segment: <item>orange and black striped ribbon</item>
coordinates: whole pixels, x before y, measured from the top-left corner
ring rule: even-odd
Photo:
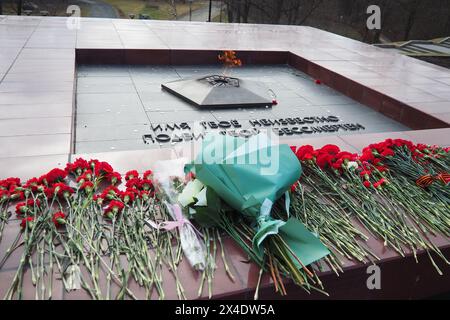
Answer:
[[[444,185],[448,183],[450,180],[450,174],[448,173],[441,173],[434,176],[430,174],[424,175],[420,177],[416,180],[416,185],[422,188],[426,188],[433,184],[433,182],[438,181],[440,181],[444,183]]]

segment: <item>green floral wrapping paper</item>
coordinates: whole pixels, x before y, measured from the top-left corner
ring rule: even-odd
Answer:
[[[263,261],[264,253],[263,242],[270,235],[279,234],[305,266],[326,256],[329,252],[316,236],[309,232],[301,222],[294,218],[290,218],[286,221],[275,219],[271,216],[272,204],[286,194],[285,206],[289,217],[289,189],[300,177],[302,172],[301,165],[289,146],[285,145],[272,144],[267,136],[260,134],[249,139],[245,139],[221,135],[209,135],[204,139],[202,147],[194,162],[186,167],[187,171],[192,170],[196,176],[206,187],[211,189],[230,207],[244,215],[257,232],[252,241],[253,249],[259,258]],[[303,267],[295,260],[298,267]],[[212,205],[210,200],[206,206]],[[207,210],[202,212],[212,212]],[[203,217],[198,217],[200,221]]]

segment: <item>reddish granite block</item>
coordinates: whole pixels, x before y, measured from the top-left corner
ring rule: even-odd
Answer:
[[[284,51],[250,51],[249,54],[247,63],[252,64],[286,64],[288,60],[288,53]],[[240,59],[242,52],[243,51],[239,51],[237,55]]]
[[[450,113],[446,113],[448,114],[434,114],[428,115],[426,128],[445,128],[450,127]]]
[[[363,102],[363,98],[366,87],[357,82],[350,79],[340,79],[343,83],[347,82],[346,90],[344,93],[351,98],[361,103]]]
[[[307,71],[306,73],[312,77],[319,80],[322,75],[322,71],[324,69],[320,66],[310,61],[309,60]]]
[[[446,127],[447,125],[442,121],[436,118],[429,114],[416,109],[410,108],[406,108],[402,117],[400,121],[409,127],[413,129],[429,129]]]
[[[123,64],[125,60],[125,51],[122,49],[76,49],[76,59],[77,63],[86,64]]]
[[[124,52],[124,64],[135,64],[140,65],[138,64],[159,65],[167,65],[171,63],[171,51],[167,49],[144,50],[138,49],[125,49]]]
[[[377,91],[366,87],[363,92],[362,97],[362,101],[360,102],[364,104],[367,106],[372,108],[377,111],[379,111],[380,110],[382,105],[383,95]]]
[[[321,73],[325,73],[328,71],[330,80],[329,82],[326,82],[326,77],[322,77],[321,80],[322,80],[332,88],[346,95],[347,95],[348,90],[350,83],[349,79],[337,73],[323,69],[324,70],[326,70]]]
[[[245,287],[236,273],[232,257],[228,253],[227,258],[227,263],[234,277],[234,281],[229,278],[225,272],[224,265],[221,257],[219,244],[217,242],[216,263],[217,268],[214,273],[214,277],[212,280],[211,290],[212,298],[218,298],[244,290]],[[202,278],[202,273],[195,270],[191,267],[187,259],[184,256],[177,269],[177,274],[187,299],[196,299],[200,298],[205,299],[209,299],[208,284],[207,279],[203,284],[203,289],[199,294]],[[173,300],[179,298],[177,294],[175,276],[173,272],[164,264],[162,273],[163,283],[162,283],[165,296],[165,299]],[[155,290],[152,295],[152,299],[158,299],[159,297]],[[226,240],[224,237],[224,244]]]
[[[31,272],[28,268],[23,275],[22,299],[27,300],[32,300],[36,299],[36,287],[32,285]],[[0,297],[4,298],[12,282],[16,272],[16,270],[9,270],[0,272]],[[63,299],[62,293],[63,291],[63,284],[60,280],[55,268],[54,270],[52,283],[53,283],[51,294],[51,300],[59,300]],[[49,276],[44,274],[43,280],[47,286],[49,280]],[[45,292],[45,299],[49,299],[49,292],[47,289]],[[39,299],[42,299],[41,291],[39,289]],[[18,299],[17,292],[13,298]]]
[[[217,55],[221,52],[214,50],[171,50],[170,55],[170,63],[173,65],[178,65],[207,64],[217,64],[218,60]]]
[[[92,297],[88,291],[83,288],[80,289],[68,291],[64,289],[63,294],[63,300],[91,300]],[[106,289],[107,283],[106,274],[102,265],[98,272],[98,286],[102,297],[106,297]],[[95,288],[88,270],[82,265],[80,267],[81,272],[81,276],[87,283],[91,289]],[[119,288],[115,282],[111,280],[111,285],[110,294],[113,300],[116,295],[119,291]],[[109,261],[107,258],[103,257],[108,264]]]
[[[434,118],[435,118],[444,123],[446,128],[450,126],[450,111],[449,113],[445,113],[433,114]]]
[[[261,299],[355,299],[422,299],[434,295],[448,291],[448,284],[450,281],[450,266],[445,264],[440,258],[433,257],[439,267],[443,271],[444,275],[440,276],[434,268],[426,253],[419,254],[418,262],[411,256],[378,262],[381,272],[381,290],[369,290],[367,287],[368,274],[365,266],[346,271],[338,277],[333,274],[324,275],[320,277],[325,289],[329,296],[324,295],[314,291],[310,294],[290,283],[285,284],[288,294],[285,298],[273,293],[270,287],[262,288],[260,292]],[[448,256],[450,249],[447,247],[443,252]]]
[[[336,90],[341,91],[333,86],[333,85],[337,85],[340,89],[341,88],[336,82],[334,78],[338,76],[336,73],[321,67],[318,68],[319,74],[316,78],[318,79],[324,84],[331,87]]]
[[[9,220],[7,225],[5,226],[0,244],[0,261],[2,261],[6,255],[8,249],[10,249],[17,237],[20,233],[20,220]],[[22,248],[18,248],[11,253],[0,271],[13,270],[19,266],[20,260],[23,252]],[[0,282],[0,290],[4,286],[2,282]],[[11,218],[15,217],[14,208],[12,208],[13,212],[13,216]]]
[[[409,109],[410,108],[406,105],[400,102],[395,99],[385,96],[384,95],[382,102],[381,107],[379,110],[379,112],[393,119],[401,122],[405,124],[405,123],[400,120],[406,119],[403,117],[404,111],[405,113],[406,114],[405,110]]]
[[[247,298],[253,298],[254,292],[258,282],[259,274],[260,269],[255,263],[248,261],[248,257],[242,249],[236,244],[232,238],[227,237],[223,239],[229,261],[232,261],[236,271],[235,275],[240,278],[243,284],[243,288],[245,288],[248,293]],[[269,274],[266,273],[262,276],[260,284],[261,286],[270,285],[273,283],[271,278]]]
[[[288,56],[288,64],[293,67],[301,71],[306,73],[308,68],[309,61],[295,54],[291,53],[289,53]]]

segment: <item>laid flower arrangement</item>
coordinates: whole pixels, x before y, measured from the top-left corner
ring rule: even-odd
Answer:
[[[198,291],[200,296],[206,283],[211,298],[217,255],[221,258],[231,281],[235,279],[227,263],[226,250],[222,244],[224,234],[231,237],[260,269],[260,277],[265,271],[271,276],[276,291],[286,295],[285,283],[289,278],[306,291],[314,290],[327,294],[318,276],[325,264],[337,274],[343,272],[343,258],[365,263],[374,263],[379,259],[366,244],[369,237],[375,237],[403,256],[425,251],[438,273],[442,273],[433,259],[438,257],[448,264],[448,260],[430,239],[430,235],[450,236],[450,164],[449,149],[397,139],[369,145],[360,155],[344,151],[333,145],[323,147],[274,145],[260,136],[244,139],[223,136],[205,140],[200,152],[192,163],[180,159],[159,163],[141,175],[134,169],[121,176],[108,163],[96,160],[77,159],[63,170],[57,168],[23,183],[17,178],[0,179],[0,243],[6,226],[17,226],[17,236],[4,252],[0,252],[0,272],[13,254],[21,253],[20,259],[4,299],[23,299],[24,273],[30,271],[36,299],[51,299],[55,281],[62,281],[66,291],[84,290],[94,299],[137,299],[130,284],[133,280],[144,291],[146,299],[165,299],[164,283],[168,274],[176,283],[176,294],[181,300],[186,297],[178,267],[183,259],[187,259],[192,268],[201,274]]]
[[[445,196],[450,190],[448,174],[449,170],[449,150],[435,146],[416,145],[409,141],[398,139],[388,139],[382,143],[368,145],[360,155],[340,150],[337,146],[327,145],[317,150],[311,146],[291,147],[305,168],[305,173],[294,189],[298,201],[293,204],[298,217],[310,228],[315,230],[324,238],[324,242],[330,245],[334,252],[360,261],[378,259],[363,243],[368,237],[352,227],[352,220],[356,220],[363,225],[369,234],[384,241],[385,246],[389,246],[403,256],[410,251],[417,258],[417,252],[422,249],[426,251],[437,271],[441,272],[433,260],[430,251],[435,253],[448,264],[447,260],[436,246],[427,237],[439,233],[448,237],[450,229],[450,206]],[[425,186],[418,183],[431,172],[440,177],[431,185]],[[306,213],[309,206],[315,208],[314,215]],[[340,270],[339,263],[331,266],[335,271]],[[333,258],[334,263],[340,261]],[[406,175],[408,169],[411,173]]]
[[[38,178],[32,178],[22,184],[18,178],[8,178],[0,182],[1,199],[0,204],[1,221],[0,230],[13,221],[10,217],[15,205],[15,213],[20,224],[17,237],[8,250],[0,253],[0,270],[4,266],[11,254],[20,248],[22,255],[14,277],[4,299],[22,298],[23,277],[26,270],[31,270],[32,280],[36,288],[35,299],[52,299],[53,276],[61,277],[66,291],[85,289],[93,299],[135,299],[136,297],[129,287],[131,278],[146,290],[146,298],[164,299],[165,295],[162,284],[164,268],[168,269],[176,281],[177,296],[181,299],[186,297],[177,270],[178,266],[182,258],[180,240],[178,229],[165,232],[150,225],[147,221],[170,221],[171,218],[156,196],[152,178],[153,174],[150,170],[140,174],[134,169],[121,176],[108,163],[94,160],[79,159],[66,165],[64,170],[56,168]],[[101,291],[100,281],[106,281],[106,290]],[[206,239],[215,243],[217,239],[215,235]],[[112,285],[120,289],[113,294]],[[120,184],[124,184],[123,189],[118,189]]]

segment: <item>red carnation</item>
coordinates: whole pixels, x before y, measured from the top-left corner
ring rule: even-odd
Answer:
[[[83,190],[88,193],[92,192],[92,191],[94,188],[94,184],[90,181],[86,181],[80,186],[80,190]]]
[[[345,160],[351,161],[355,161],[357,159],[357,155],[346,151],[342,151],[336,154],[336,158],[339,158]]]
[[[67,163],[65,170],[68,172],[73,174],[77,176],[81,175],[84,171],[89,169],[89,164],[86,160],[81,158],[77,158],[73,163]]]
[[[107,208],[105,210],[104,215],[109,218],[112,219],[114,215],[118,214],[119,213],[123,210],[124,206],[124,204],[120,201],[115,200],[111,201]]]
[[[16,204],[16,214],[19,215],[25,214],[29,209],[27,205],[25,205],[27,204],[23,202]]]
[[[331,167],[338,170],[341,169],[342,169],[343,161],[343,159],[338,159],[338,160],[331,164]]]
[[[3,202],[3,201],[8,199],[10,195],[8,190],[5,190],[0,188],[0,203]]]
[[[329,165],[333,159],[333,156],[328,154],[322,153],[324,154],[319,154],[317,157],[316,162],[319,167],[323,169]]]
[[[110,200],[111,200],[120,195],[120,192],[118,188],[114,186],[109,186],[103,191],[100,197],[103,199]]]
[[[310,153],[308,153],[304,155],[303,160],[304,161],[313,160],[314,158],[314,154]]]
[[[370,188],[371,185],[370,181],[366,180],[363,182],[363,184],[366,188]]]
[[[24,230],[28,225],[28,228],[32,227],[32,223],[34,220],[34,218],[30,216],[23,218],[20,225],[21,229]]]
[[[137,178],[139,177],[139,173],[135,170],[130,170],[132,171],[128,171],[125,175],[125,180],[127,181],[132,179]]]
[[[67,172],[64,170],[58,168],[54,168],[56,169],[53,169],[43,176],[48,185],[50,185],[54,183],[62,182],[67,176]]]
[[[378,188],[387,183],[387,181],[383,178],[381,178],[381,179],[373,184],[374,187],[377,188]]]
[[[142,200],[147,200],[154,195],[154,192],[150,192],[146,190],[139,191],[139,195],[138,193],[139,198],[144,199]]]
[[[45,179],[49,185],[54,183],[63,181],[67,176],[67,172],[65,170],[61,170],[61,169],[56,168],[51,170],[45,175]]]
[[[310,145],[305,145],[300,147],[299,147],[296,152],[296,157],[297,155],[298,159],[302,161],[312,159],[313,157],[314,148]],[[308,157],[307,158],[307,159],[304,158]]]
[[[391,140],[391,144],[397,146],[406,146],[411,150],[414,146],[413,142],[408,140],[400,139],[394,139],[396,140]]]
[[[395,152],[394,154],[394,151],[388,148],[386,148],[381,152],[381,156],[383,157],[394,156]]]
[[[35,207],[38,208],[40,207],[41,203],[39,199],[36,199],[35,201],[32,199],[30,199],[26,201],[28,202],[22,202],[17,204],[16,207],[16,213],[17,215],[21,215],[33,210],[34,210]]]
[[[334,155],[338,154],[340,152],[340,148],[338,146],[330,144],[328,144],[319,149],[319,153],[325,153],[329,154]]]
[[[120,173],[116,172],[113,172],[107,175],[107,177],[108,181],[113,185],[117,185],[121,183],[122,181],[122,179]]]
[[[76,182],[80,183],[80,182],[82,183],[86,181],[91,181],[93,177],[93,174],[91,170],[89,169],[85,171],[84,171],[82,175],[79,176],[76,180]]]
[[[47,189],[47,197],[52,198],[56,195],[61,198],[68,198],[72,193],[73,195],[74,191],[71,187],[68,186],[64,183],[55,183],[52,187]]]
[[[101,195],[97,195],[97,194],[93,196],[93,201],[100,205],[103,203],[103,197],[102,199]]]
[[[135,197],[135,192],[131,189],[123,192],[122,191],[120,196],[122,200],[125,204],[132,203],[134,201]]]
[[[25,186],[38,185],[39,183],[39,182],[38,178],[34,177],[31,178],[26,181]]]
[[[374,160],[375,158],[373,154],[372,149],[368,148],[364,148],[362,154],[359,158],[360,161],[365,162],[363,161],[369,162]]]
[[[146,180],[142,180],[140,185],[143,190],[149,190],[153,188],[153,181],[151,180],[144,179]]]
[[[144,172],[143,177],[144,180],[150,180],[153,173],[152,170],[148,170]]]
[[[33,192],[41,191],[43,190],[45,186],[41,184],[41,183],[38,178],[34,177],[27,181],[24,187],[25,188],[30,190]]]
[[[23,200],[25,199],[25,195],[23,191],[18,188],[20,187],[14,186],[10,186],[12,187],[8,190],[10,194],[10,199],[15,200]]]
[[[191,171],[187,174],[186,179],[188,181],[190,181],[195,179],[196,178],[194,173]]]
[[[94,171],[96,167],[99,162],[99,161],[95,159],[92,159],[88,161],[89,168],[93,171]]]
[[[126,188],[131,188],[140,189],[142,185],[142,180],[139,178],[133,178],[129,180],[128,180],[126,184]]]
[[[295,192],[298,182],[297,182],[293,184],[290,189],[291,189],[291,192]]]
[[[94,171],[97,177],[98,176],[106,176],[114,171],[112,167],[109,163],[105,162],[98,162],[95,164],[95,168]]]
[[[9,190],[14,186],[20,186],[20,178],[17,178],[12,177],[2,180],[0,180],[0,187],[2,187],[4,189]]]
[[[66,223],[65,219],[66,215],[62,212],[57,212],[53,214],[52,220],[55,226],[58,227],[65,224]]]
[[[361,177],[364,177],[365,179],[369,179],[369,175],[370,176],[372,172],[369,170],[364,170],[359,173]]]
[[[313,146],[309,145],[304,145],[300,147],[299,147],[296,152],[297,156],[301,158],[304,154],[309,153],[313,153],[314,149]]]

